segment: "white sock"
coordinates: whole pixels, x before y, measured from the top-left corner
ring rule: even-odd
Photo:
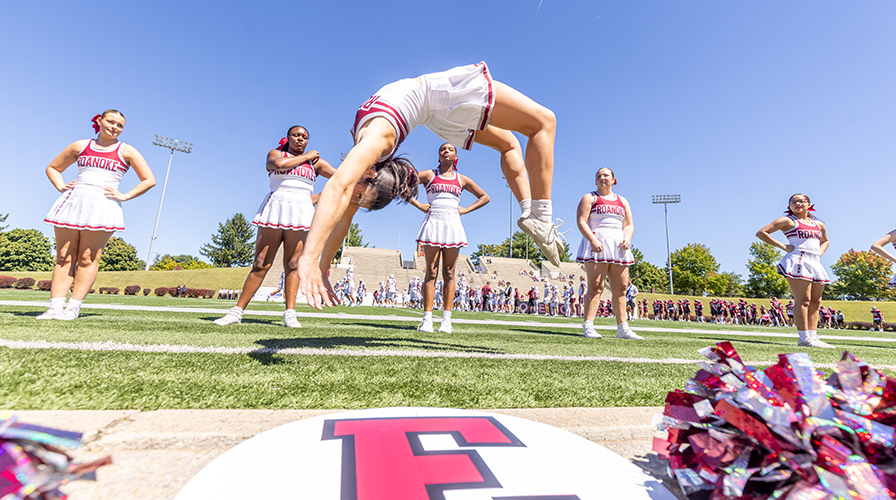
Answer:
[[[626,322],[622,322],[624,323],[619,323],[617,326],[617,331],[620,332],[626,330],[628,327],[628,323]]]
[[[594,323],[593,325],[593,321],[585,321],[583,326],[588,329],[593,329]]]
[[[443,315],[442,317],[443,321],[450,321],[452,313],[452,311],[444,310],[443,311]]]
[[[50,301],[50,309],[56,309],[61,310],[64,306],[66,298],[65,297],[61,297],[59,298],[51,298]]]
[[[808,338],[808,332],[806,331],[802,331],[798,330],[798,336],[800,341],[806,341]]]
[[[80,300],[70,299],[67,306],[67,309],[79,309],[82,304],[83,304],[83,300]]]
[[[232,309],[232,311],[237,312],[240,316],[243,314],[244,310],[238,306],[234,306]]]
[[[545,222],[550,223],[552,218],[552,203],[550,199],[531,200],[531,213],[539,220]]]
[[[433,315],[432,311],[425,311],[423,315],[423,321],[428,323],[432,323]]]
[[[520,208],[522,213],[521,217],[526,218],[531,212],[531,204],[532,200],[528,198],[519,201]]]
[[[286,311],[285,309],[285,314],[290,312],[295,313],[295,309],[287,309]]]
[[[817,330],[809,330],[808,332],[807,330],[807,335],[808,339],[812,340],[816,340],[818,339],[818,335]]]

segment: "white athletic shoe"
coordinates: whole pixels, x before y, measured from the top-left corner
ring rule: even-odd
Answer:
[[[565,240],[557,228],[564,222],[560,219],[556,219],[558,224],[552,224],[548,222],[543,222],[530,213],[525,217],[518,218],[518,226],[526,233],[531,236],[546,258],[554,265],[559,267],[560,263],[560,255],[563,253]]]
[[[57,319],[57,317],[63,313],[63,309],[59,308],[50,308],[40,315],[34,319],[40,320]]]
[[[235,306],[229,310],[224,317],[218,319],[213,322],[216,325],[220,326],[224,326],[232,324],[241,324],[242,311],[239,307]]]
[[[432,321],[420,321],[422,322],[418,325],[417,330],[424,333],[433,333],[434,331],[433,325]]]
[[[594,329],[593,325],[583,325],[583,333],[585,338],[602,338],[602,336]]]
[[[441,323],[439,330],[440,333],[445,333],[449,334],[453,333],[453,327],[450,320],[443,320]]]
[[[835,346],[829,344],[816,338],[812,339],[801,340],[798,342],[798,346],[803,347],[828,348],[835,348]]]
[[[629,328],[625,328],[625,329],[621,331],[617,330],[616,338],[622,339],[637,340],[643,340],[643,337],[636,334]]]
[[[77,319],[79,315],[79,308],[68,308],[56,315],[53,319],[60,320],[69,321]]]
[[[284,313],[283,320],[284,326],[291,328],[301,328],[301,324],[297,319],[297,313],[294,311],[287,311]]]

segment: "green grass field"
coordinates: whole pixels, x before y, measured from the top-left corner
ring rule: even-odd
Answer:
[[[661,405],[667,391],[681,387],[697,368],[677,360],[701,360],[698,349],[730,339],[747,363],[775,363],[779,353],[796,352],[795,333],[790,329],[731,327],[637,320],[631,325],[647,339],[641,342],[616,340],[610,330],[600,330],[605,339],[584,339],[576,319],[457,312],[454,334],[423,334],[415,330],[420,311],[363,307],[330,309],[326,315],[300,316],[303,328],[295,330],[282,327],[279,304],[251,304],[249,310],[271,315],[246,315],[241,325],[218,327],[212,324],[233,302],[213,300],[118,296],[90,296],[87,303],[144,307],[150,310],[82,309],[81,318],[72,322],[34,320],[44,307],[24,305],[0,305],[0,365],[0,408],[20,410],[39,409],[291,408],[363,408],[389,406],[439,406],[463,408],[514,408],[632,406]],[[820,335],[846,337],[827,340],[876,366],[896,366],[896,344],[858,338],[890,339],[892,335],[868,332],[822,331]],[[0,291],[0,301],[48,300],[48,292]],[[839,359],[842,349],[810,349],[809,354],[817,364],[832,364]],[[159,307],[219,309],[215,312],[163,311]],[[9,344],[16,341],[57,343],[47,348]],[[490,320],[492,324],[470,324],[462,320]],[[782,337],[756,335],[751,332],[786,334]],[[316,312],[304,306],[299,314]],[[597,323],[610,326],[612,318]]]

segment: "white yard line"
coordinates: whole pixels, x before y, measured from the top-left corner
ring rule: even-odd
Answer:
[[[368,350],[293,348],[203,347],[188,345],[142,345],[112,342],[78,342],[18,341],[0,339],[0,346],[12,349],[61,349],[87,351],[120,352],[170,353],[174,354],[191,353],[229,354],[245,355],[256,354],[269,354],[359,357],[406,357],[429,358],[468,358],[502,360],[569,361],[614,362],[641,364],[657,364],[692,365],[700,360],[694,360],[675,358],[655,359],[649,358],[629,358],[609,356],[570,356],[527,354],[496,354],[441,351],[405,350],[388,349],[382,350]],[[879,369],[896,370],[896,365],[874,365]],[[754,366],[769,366],[777,363],[771,362],[749,363]],[[833,368],[835,364],[814,364],[819,368]]]
[[[700,334],[727,337],[747,337],[796,338],[795,333],[789,333],[754,331],[712,330],[688,328],[670,328],[638,325],[635,329],[639,332],[680,333]],[[225,314],[227,309],[204,307],[179,307],[145,306],[117,304],[85,304],[81,308],[144,311],[182,312],[210,314]],[[309,312],[297,312],[297,317],[336,319],[359,319],[392,322],[420,322],[420,316],[373,315],[343,313]],[[581,325],[577,323],[541,322],[526,320],[515,321],[503,320],[484,320],[452,318],[452,322],[456,324],[498,325],[515,327],[528,326],[546,328],[581,329]],[[828,340],[867,341],[873,342],[892,343],[896,342],[896,335],[892,338],[832,335],[822,330],[819,337]],[[22,301],[0,300],[0,306],[48,307],[48,301]],[[282,316],[282,311],[248,310],[244,311],[244,316]],[[612,325],[595,325],[595,329],[606,330],[616,330]],[[434,317],[435,322],[441,319]]]

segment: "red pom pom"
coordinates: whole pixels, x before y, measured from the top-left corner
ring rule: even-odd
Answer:
[[[896,423],[896,383],[846,351],[828,381],[824,381],[805,353],[780,355],[779,363],[762,371],[744,364],[731,344],[725,341],[700,352],[709,359],[683,389],[668,393],[660,429],[667,431],[666,439],[655,439],[653,448],[669,465],[684,493],[692,499],[826,499],[830,498],[873,499],[896,498],[896,429],[890,425]]]

